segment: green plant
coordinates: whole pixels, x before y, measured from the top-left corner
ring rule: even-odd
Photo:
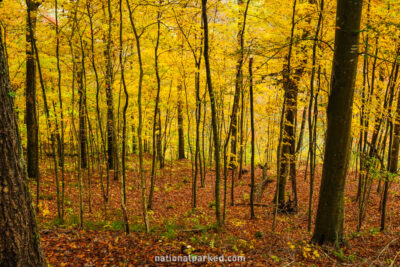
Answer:
[[[261,238],[264,237],[264,232],[262,231],[258,231],[255,233],[255,237],[257,238]]]
[[[277,263],[280,261],[279,257],[278,257],[275,255],[271,255],[270,257]]]
[[[374,227],[370,229],[369,232],[374,236],[378,235],[380,232],[379,228],[376,228]]]
[[[130,227],[131,231],[134,232],[145,232],[145,226],[143,224],[139,223],[134,223],[136,224],[131,224]]]
[[[165,225],[165,231],[160,235],[167,238],[170,240],[174,240],[177,235],[177,225],[168,221],[167,221]]]
[[[86,220],[88,221],[84,221],[84,223],[85,229],[94,230],[103,230],[105,225],[106,225],[106,222],[104,221],[96,221]]]
[[[356,259],[357,258],[355,254],[354,253],[347,256],[345,254],[343,250],[344,249],[341,249],[337,251],[333,251],[333,255],[334,255],[342,261],[354,262]]]
[[[73,214],[69,214],[68,219],[68,225],[73,226],[73,227],[78,225],[80,221],[79,216],[75,214],[71,213]]]
[[[124,225],[125,225],[123,221],[113,221],[111,224],[111,229],[114,231],[120,231],[124,230]]]
[[[168,204],[166,207],[166,209],[175,209],[175,205],[173,204]]]
[[[56,226],[57,227],[64,227],[65,225],[65,220],[62,219],[58,217],[55,218],[49,222],[49,226],[52,227]]]
[[[52,194],[47,195],[43,194],[42,193],[39,197],[39,199],[48,200],[54,200],[54,195]]]
[[[237,243],[238,239],[238,237],[236,236],[230,235],[227,237],[227,241],[226,239],[227,243],[228,243],[232,245],[235,245]]]
[[[209,208],[215,208],[216,206],[216,205],[215,201],[211,201],[209,204]]]

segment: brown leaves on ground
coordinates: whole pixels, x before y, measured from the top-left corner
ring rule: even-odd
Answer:
[[[127,177],[127,207],[131,233],[128,237],[123,231],[123,219],[120,207],[120,193],[119,182],[110,178],[110,199],[105,216],[99,175],[97,171],[91,174],[91,213],[88,206],[88,187],[87,172],[84,176],[84,229],[79,229],[79,209],[77,179],[76,173],[67,172],[66,179],[65,222],[61,223],[57,219],[56,191],[54,175],[50,167],[42,170],[41,198],[40,211],[37,216],[40,225],[42,241],[48,262],[53,266],[134,266],[140,264],[155,265],[154,255],[177,255],[246,256],[246,264],[257,266],[276,265],[368,265],[397,265],[400,246],[398,235],[400,231],[400,219],[397,202],[399,186],[393,183],[388,204],[387,230],[383,234],[378,231],[380,215],[378,211],[379,199],[375,185],[368,205],[366,217],[361,232],[356,232],[358,208],[355,200],[357,181],[353,174],[349,175],[346,187],[345,206],[345,231],[347,238],[347,245],[340,249],[326,246],[320,247],[309,244],[312,235],[307,232],[307,212],[309,193],[309,182],[304,180],[304,169],[298,172],[298,180],[299,212],[290,215],[278,214],[275,234],[271,230],[273,214],[272,199],[275,187],[275,182],[269,185],[264,193],[260,206],[256,207],[257,220],[250,220],[250,211],[248,206],[250,190],[250,174],[246,173],[241,180],[236,180],[235,195],[236,206],[230,206],[230,187],[227,194],[226,226],[218,232],[215,228],[214,175],[212,171],[207,171],[206,188],[198,188],[198,208],[192,213],[191,208],[191,163],[185,160],[169,163],[157,176],[153,207],[149,214],[152,233],[145,235],[141,214],[141,201],[135,159],[129,157]],[[314,193],[313,215],[316,215],[319,178],[318,176]],[[228,263],[206,261],[198,264],[224,265]],[[256,182],[261,180],[261,169],[256,171]],[[166,265],[189,265],[194,263],[174,263],[170,262]]]

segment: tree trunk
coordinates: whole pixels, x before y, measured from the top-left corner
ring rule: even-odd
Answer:
[[[360,23],[362,10],[362,0],[338,0],[337,11],[337,17],[335,37],[335,47],[332,70],[331,89],[328,105],[327,114],[327,131],[325,152],[321,184],[317,214],[316,219],[316,224],[312,241],[319,244],[326,243],[332,243],[338,245],[344,241],[343,227],[344,211],[344,193],[345,183],[350,155],[352,108],[357,65]]]
[[[139,169],[140,181],[142,204],[143,220],[145,225],[146,233],[149,233],[150,229],[147,210],[146,185],[145,176],[144,178],[143,149],[142,124],[142,93],[143,75],[144,77],[142,58],[141,54],[140,41],[140,36],[137,32],[132,12],[130,5],[129,0],[126,0],[129,13],[130,22],[135,36],[139,67],[138,95],[138,125],[137,134],[138,138],[139,160]]]
[[[295,19],[297,0],[294,0],[292,15],[292,23],[290,41],[289,50],[287,58],[287,63],[284,67],[283,72],[283,85],[285,92],[284,96],[285,100],[285,112],[283,116],[282,146],[280,155],[279,191],[278,189],[277,192],[279,210],[283,211],[297,209],[296,173],[296,164],[295,147],[296,139],[295,135],[297,111],[297,104],[298,86],[296,82],[297,78],[292,78],[291,75],[292,68],[291,67],[291,60],[295,26]],[[294,204],[292,207],[292,203],[286,203],[285,194],[287,179],[289,173],[292,183],[292,191],[294,194]],[[295,70],[298,78],[302,72],[302,68]]]
[[[159,150],[158,142],[159,138],[159,131],[162,130],[158,128],[159,109],[159,105],[161,85],[161,79],[159,74],[158,59],[158,51],[160,38],[161,12],[157,12],[157,36],[156,43],[154,51],[155,59],[155,71],[157,83],[157,90],[155,102],[154,114],[153,118],[152,145],[152,163],[150,191],[149,196],[148,205],[148,209],[151,210],[152,208],[153,199],[155,183],[157,167],[157,153]]]
[[[254,118],[254,104],[253,83],[252,68],[253,58],[250,58],[249,62],[249,66],[250,94],[250,106],[251,128],[251,183],[250,204],[250,209],[251,219],[255,219],[254,204],[254,200],[255,178],[255,171],[254,167],[255,163],[255,139]]]
[[[81,161],[81,167],[85,169],[87,166],[87,139],[86,114],[85,116],[86,110],[86,95],[84,83],[84,70],[83,72],[84,66],[84,60],[83,47],[82,50],[81,61],[78,65],[77,76],[78,89],[79,99],[79,140]],[[79,59],[76,60],[79,62]]]
[[[109,169],[114,169],[116,162],[115,162],[116,149],[115,142],[116,136],[115,132],[114,111],[114,107],[112,90],[113,76],[113,71],[111,57],[111,46],[112,38],[111,34],[112,28],[112,19],[111,4],[109,0],[107,1],[108,17],[108,32],[106,49],[104,53],[107,61],[106,72],[106,80],[105,78],[106,86],[106,91],[107,113],[107,143],[108,165]]]
[[[14,113],[14,105],[12,97],[8,94],[12,91],[3,48],[2,34],[0,31],[0,104],[0,145],[0,266],[46,266],[46,262],[40,242],[39,233],[36,224],[35,216],[32,204],[31,195],[29,191],[25,173],[21,164],[22,156],[20,147],[21,145],[17,127],[17,120]]]
[[[209,60],[209,41],[208,30],[207,7],[207,0],[202,0],[202,13],[204,36],[204,57],[206,70],[207,84],[210,99],[212,119],[212,125],[213,137],[215,153],[214,152],[216,178],[215,179],[215,196],[216,212],[216,216],[217,226],[221,225],[220,199],[220,141],[218,135],[218,123],[216,107],[214,91],[213,92],[211,72]]]
[[[26,86],[25,90],[26,100],[26,109],[25,118],[27,130],[27,166],[28,176],[31,178],[37,178],[39,161],[38,138],[38,124],[36,116],[36,74],[33,39],[36,27],[36,18],[39,5],[36,1],[28,0],[26,2],[28,10],[26,28]]]
[[[127,126],[126,113],[128,108],[129,102],[129,95],[127,89],[124,73],[123,49],[123,15],[122,0],[119,1],[120,27],[119,42],[120,46],[119,55],[121,70],[121,79],[123,86],[125,97],[125,104],[123,110],[123,122],[122,145],[122,153],[121,157],[122,167],[122,178],[120,182],[121,200],[121,208],[123,213],[125,230],[126,234],[129,234],[130,230],[126,206],[126,158],[125,160],[126,152],[126,134]]]
[[[388,174],[385,180],[384,187],[384,191],[382,200],[381,223],[380,229],[382,232],[385,228],[386,207],[389,185],[390,181],[394,175],[397,175],[398,169],[398,162],[400,142],[400,97],[398,97],[397,103],[396,114],[395,112],[394,124],[391,120],[390,122],[391,136],[390,134],[391,145],[389,150],[388,165]],[[398,67],[400,65],[397,65],[397,69]]]
[[[178,100],[177,104],[178,120],[178,159],[184,159],[185,157],[185,148],[184,139],[183,120],[183,114],[182,91],[182,86],[183,85],[179,84],[177,90],[178,88]]]

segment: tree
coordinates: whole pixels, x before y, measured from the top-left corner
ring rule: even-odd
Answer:
[[[325,152],[321,184],[315,229],[312,241],[319,244],[328,243],[332,243],[338,245],[344,241],[343,229],[344,209],[344,191],[350,154],[351,134],[351,126],[353,99],[357,67],[359,37],[362,8],[362,0],[338,0],[337,8],[335,38],[335,46],[332,70],[331,87],[327,112],[327,131]]]
[[[255,177],[254,171],[255,173],[254,166],[255,162],[254,158],[255,150],[255,138],[254,119],[254,115],[253,84],[253,72],[252,68],[253,58],[250,58],[249,63],[250,95],[250,104],[251,126],[251,183],[250,204],[250,209],[251,219],[255,219],[254,204],[254,197]]]
[[[388,153],[388,162],[387,166],[388,172],[384,185],[384,190],[382,199],[381,214],[381,222],[380,229],[382,232],[385,228],[386,206],[387,202],[388,192],[390,179],[397,174],[398,170],[398,161],[400,146],[400,120],[399,116],[400,114],[400,97],[398,97],[396,111],[393,119],[389,121],[390,131],[390,139]],[[397,72],[399,69],[399,64],[396,64]]]
[[[143,34],[143,30],[139,33],[135,25],[135,21],[133,17],[133,12],[130,5],[129,0],[126,0],[129,13],[129,17],[132,29],[134,33],[136,44],[139,71],[138,90],[138,96],[137,100],[138,106],[138,125],[137,134],[138,138],[139,160],[139,168],[140,182],[142,202],[142,208],[144,224],[145,224],[146,233],[149,233],[150,229],[147,210],[146,187],[146,183],[144,175],[143,152],[142,120],[143,119],[142,108],[142,94],[143,78],[144,74],[143,69],[143,65],[140,42],[140,38]]]
[[[86,106],[87,102],[86,97],[86,88],[84,80],[85,72],[85,57],[82,38],[80,35],[81,52],[81,56],[80,60],[77,52],[76,55],[76,61],[80,63],[77,64],[77,77],[79,101],[79,140],[81,160],[81,167],[85,169],[88,163],[87,154],[87,135]]]
[[[157,91],[155,100],[155,104],[153,121],[152,144],[152,161],[151,180],[149,198],[148,203],[148,207],[151,211],[152,207],[152,203],[153,199],[156,175],[157,155],[158,157],[160,153],[160,149],[158,149],[160,146],[159,141],[161,141],[159,137],[161,127],[159,127],[159,115],[160,111],[159,107],[160,97],[161,83],[161,79],[159,73],[159,68],[158,64],[159,58],[158,51],[160,39],[161,12],[159,10],[157,13],[157,33],[156,44],[154,49],[155,71],[157,83]],[[161,5],[161,0],[158,4]]]
[[[220,226],[221,224],[220,199],[220,142],[218,132],[218,121],[215,101],[215,97],[212,85],[212,81],[210,65],[209,58],[209,42],[208,29],[207,6],[207,0],[202,0],[202,14],[204,37],[204,57],[206,72],[207,85],[210,99],[212,119],[212,125],[214,148],[214,158],[216,167],[215,168],[216,175],[215,182],[215,197],[216,213],[216,217],[217,225]]]
[[[182,84],[180,83],[177,87],[178,96],[177,97],[177,109],[178,129],[178,159],[185,159],[185,149],[184,138],[183,119],[183,110],[182,91]]]
[[[106,85],[106,91],[107,113],[107,122],[106,126],[107,130],[108,162],[108,169],[114,169],[118,163],[117,164],[116,151],[116,138],[114,116],[114,108],[112,88],[113,84],[113,70],[111,50],[112,40],[112,18],[111,1],[109,0],[107,2],[108,20],[108,24],[107,39],[106,48],[104,52],[107,61],[106,70],[106,77],[105,81]],[[118,178],[115,174],[114,179]]]
[[[27,166],[28,176],[32,178],[38,178],[39,151],[38,148],[38,124],[36,114],[36,74],[33,39],[35,32],[37,11],[40,4],[39,2],[31,0],[26,0],[27,8],[26,39],[26,86],[25,90],[26,100],[26,110],[25,117],[27,129]]]
[[[0,145],[0,266],[47,266],[40,242],[40,239],[36,224],[31,195],[29,191],[25,172],[22,167],[22,154],[19,133],[18,135],[17,121],[14,112],[14,103],[11,92],[12,92],[7,65],[5,60],[2,34],[0,31],[0,104]]]
[[[125,231],[128,235],[130,231],[129,224],[126,207],[126,158],[125,160],[126,154],[126,134],[127,126],[126,113],[128,108],[129,102],[129,95],[127,89],[125,78],[124,70],[123,51],[123,10],[122,5],[123,1],[121,0],[119,2],[120,25],[119,26],[120,33],[119,36],[119,55],[121,70],[121,79],[123,86],[125,97],[125,104],[123,110],[123,122],[122,145],[122,156],[121,154],[122,169],[121,188],[121,208],[123,212]]]

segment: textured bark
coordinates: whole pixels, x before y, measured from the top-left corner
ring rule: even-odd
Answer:
[[[336,29],[335,36],[335,46],[332,71],[331,88],[327,112],[327,133],[324,160],[315,229],[312,241],[320,244],[325,243],[332,243],[338,245],[344,241],[343,229],[344,209],[344,193],[345,183],[350,155],[352,108],[357,65],[360,23],[362,10],[362,0],[338,0]]]
[[[27,0],[28,15],[27,19],[26,28],[26,85],[25,91],[26,99],[26,109],[25,118],[27,130],[27,166],[28,176],[32,178],[37,178],[39,158],[38,139],[38,126],[36,114],[36,73],[34,51],[33,40],[34,36],[31,35],[31,33],[35,34],[37,10],[38,10],[39,4],[31,0]]]
[[[34,210],[33,210],[31,197],[26,180],[26,176],[21,164],[21,158],[20,141],[18,133],[13,101],[9,93],[11,89],[8,72],[6,65],[2,40],[2,35],[0,31],[0,104],[0,145],[0,266],[46,266],[46,263],[40,242],[40,237],[36,225]]]
[[[287,177],[290,171],[290,177],[292,178],[292,182],[295,181],[295,174],[296,170],[295,155],[295,121],[297,114],[297,104],[298,86],[290,77],[285,75],[285,85],[284,83],[285,91],[286,105],[284,117],[282,149],[280,162],[281,164],[280,170],[279,189],[278,200],[280,208],[285,209],[283,208],[287,205],[285,199],[285,190],[287,181]],[[291,190],[295,191],[295,187]]]
[[[297,82],[303,71],[302,67],[297,69],[291,78],[291,60],[295,26],[295,19],[297,0],[294,0],[292,15],[292,21],[290,41],[289,50],[287,58],[287,64],[284,65],[283,72],[283,87],[285,91],[284,97],[285,103],[282,128],[282,147],[279,146],[278,149],[281,149],[279,164],[279,190],[277,190],[279,209],[283,211],[297,209],[296,175],[296,166],[295,145],[296,139],[295,135],[297,111],[297,103],[298,87]],[[289,173],[292,181],[292,191],[294,194],[294,207],[291,207],[291,203],[285,201],[285,192],[287,180]]]

